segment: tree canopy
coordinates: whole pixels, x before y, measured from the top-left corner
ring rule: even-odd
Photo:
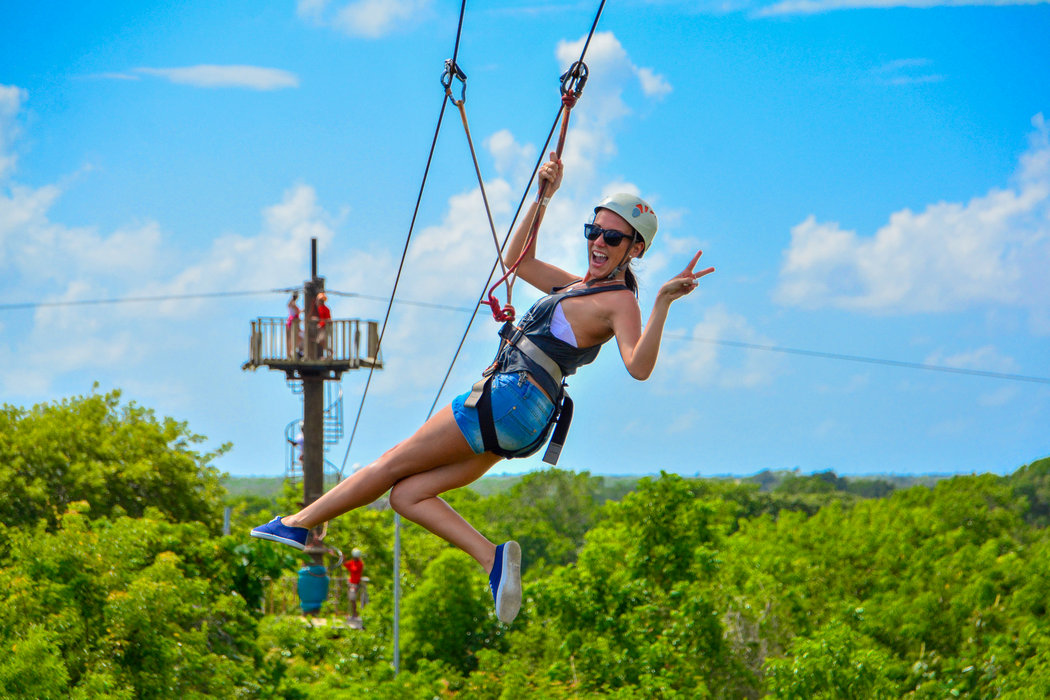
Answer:
[[[332,521],[326,543],[364,549],[373,602],[364,611],[365,629],[263,611],[261,602],[278,578],[292,576],[304,558],[246,534],[271,507],[283,512],[299,497],[290,486],[275,499],[223,494],[210,454],[194,450],[204,439],[113,394],[82,397],[27,410],[6,406],[0,412],[0,484],[4,517],[0,539],[0,697],[7,698],[592,698],[1029,698],[1050,696],[1050,639],[1046,595],[1050,587],[1050,538],[1045,527],[1050,507],[1050,458],[1031,463],[1007,477],[974,474],[905,487],[884,479],[853,480],[827,473],[746,480],[686,478],[668,473],[638,481],[630,492],[613,493],[601,477],[552,469],[525,475],[507,489],[486,495],[463,488],[446,497],[493,541],[516,537],[526,553],[523,612],[509,627],[495,620],[485,574],[470,558],[410,523],[402,531],[402,670],[392,673],[392,518],[380,503]],[[234,535],[223,537],[217,531],[224,496],[234,507]]]

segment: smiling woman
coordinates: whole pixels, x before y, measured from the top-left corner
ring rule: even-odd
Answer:
[[[565,377],[595,360],[603,343],[615,338],[625,367],[634,378],[646,380],[654,368],[670,303],[696,289],[698,280],[714,270],[693,271],[701,255],[698,250],[687,267],[660,288],[647,324],[643,328],[630,261],[643,255],[654,239],[658,224],[656,215],[644,200],[629,194],[614,194],[597,204],[593,220],[585,226],[589,266],[582,278],[536,258],[531,240],[551,196],[561,185],[563,166],[554,153],[540,169],[542,200],[533,203],[504,253],[505,259],[517,262],[519,277],[546,293],[516,325],[508,321],[499,332],[502,340],[497,356],[478,383],[428,420],[416,433],[294,515],[274,519],[252,530],[252,536],[304,549],[311,530],[344,513],[369,504],[390,489],[390,505],[396,511],[470,554],[487,571],[498,618],[506,623],[515,619],[521,603],[520,546],[512,540],[495,546],[438,496],[477,480],[502,458],[530,456],[543,446],[554,424],[558,426],[545,459],[555,463],[572,415],[572,404],[565,392]]]

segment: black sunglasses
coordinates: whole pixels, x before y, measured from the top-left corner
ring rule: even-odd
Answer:
[[[626,234],[617,230],[603,228],[594,223],[589,224],[584,224],[585,236],[587,240],[593,241],[602,236],[606,244],[612,247],[617,247],[626,238],[633,242],[636,238],[634,234]]]

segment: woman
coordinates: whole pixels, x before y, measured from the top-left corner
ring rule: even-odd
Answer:
[[[286,347],[287,357],[291,358],[298,357],[301,351],[300,346],[301,331],[300,330],[300,310],[298,306],[298,291],[293,291],[287,306],[288,314],[286,321]]]
[[[520,546],[512,541],[495,546],[438,496],[477,480],[503,456],[533,453],[544,440],[562,393],[560,377],[593,360],[602,344],[614,337],[628,372],[641,381],[651,376],[670,303],[696,289],[698,279],[712,272],[713,268],[692,272],[701,254],[697,253],[687,268],[660,288],[647,324],[642,328],[636,284],[628,263],[646,252],[657,230],[656,216],[644,201],[632,195],[612,195],[596,207],[593,222],[584,226],[588,244],[588,269],[582,279],[536,258],[531,247],[518,267],[518,277],[548,293],[504,337],[497,359],[489,369],[486,391],[464,394],[435,414],[415,434],[296,514],[273,519],[250,534],[303,549],[309,529],[377,499],[390,489],[389,502],[395,511],[470,554],[488,574],[499,620],[513,621],[521,603]],[[562,180],[562,163],[554,154],[538,173],[549,195],[532,205],[504,254],[508,261],[518,260],[535,217],[540,217]],[[484,436],[486,422],[495,427],[498,455]],[[479,392],[488,395],[478,406]]]

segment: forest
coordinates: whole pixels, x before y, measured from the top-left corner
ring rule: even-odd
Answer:
[[[269,581],[293,575],[306,559],[299,552],[247,537],[249,527],[292,507],[299,495],[289,486],[274,497],[230,492],[214,463],[228,447],[209,452],[188,425],[121,399],[119,392],[95,393],[29,408],[3,405],[0,420],[0,698],[129,700],[141,698],[423,698],[497,699],[528,698],[1050,698],[1050,537],[1050,458],[1039,459],[1006,475],[966,475],[912,483],[791,473],[747,479],[679,477],[701,465],[651,465],[656,476],[625,484],[589,474],[554,469],[526,474],[503,490],[457,490],[446,497],[491,540],[517,539],[523,548],[525,598],[520,616],[509,626],[496,621],[484,572],[464,554],[410,523],[402,529],[400,672],[393,673],[392,514],[381,502],[331,522],[326,543],[364,549],[371,586],[362,630],[262,611]],[[232,535],[221,534],[225,506],[232,506]]]

